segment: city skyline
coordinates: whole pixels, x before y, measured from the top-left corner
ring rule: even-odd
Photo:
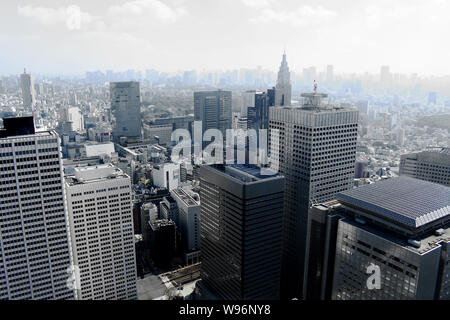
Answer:
[[[324,70],[328,64],[334,65],[336,73],[349,72],[363,72],[378,73],[381,65],[390,65],[392,72],[429,75],[450,75],[450,69],[445,66],[446,54],[445,32],[450,23],[446,17],[450,4],[441,0],[424,2],[416,1],[398,1],[393,5],[385,1],[332,2],[322,1],[263,1],[243,0],[223,1],[148,0],[96,1],[23,1],[2,4],[1,19],[5,26],[0,33],[0,38],[9,49],[0,53],[0,59],[11,61],[0,69],[0,74],[16,73],[25,66],[34,73],[48,72],[66,74],[98,69],[157,69],[172,72],[177,70],[228,69],[259,66],[276,72],[277,65],[272,62],[277,60],[285,48],[287,53],[291,70],[299,71],[313,65]]]

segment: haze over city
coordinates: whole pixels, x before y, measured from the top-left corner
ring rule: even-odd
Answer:
[[[0,60],[9,62],[0,65],[0,74],[15,74],[26,67],[36,73],[46,74],[81,75],[90,70],[124,70],[131,69],[144,70],[150,68],[168,72],[180,70],[218,70],[261,67],[273,71],[284,48],[288,52],[291,70],[300,73],[303,67],[316,66],[320,71],[328,64],[335,65],[335,73],[378,73],[381,65],[389,65],[392,72],[408,74],[417,73],[423,76],[450,74],[450,66],[446,63],[450,46],[448,40],[450,2],[441,0],[360,1],[232,0],[195,0],[103,0],[99,1],[73,0],[21,0],[2,2],[0,13],[0,40],[4,48],[0,53]]]
[[[20,0],[0,3],[0,199],[0,300],[140,300],[150,304],[142,314],[154,314],[159,307],[167,319],[225,317],[229,316],[278,318],[281,311],[303,315],[310,306],[318,318],[323,309],[309,302],[335,300],[450,300],[450,49],[450,1],[297,0]],[[344,313],[362,315],[346,305],[332,304]],[[404,319],[406,311],[418,308],[399,308]],[[102,309],[113,311],[116,303]]]

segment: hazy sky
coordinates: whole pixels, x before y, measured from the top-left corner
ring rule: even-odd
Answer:
[[[264,67],[275,71],[278,67],[285,47],[291,69],[301,72],[302,68],[315,65],[320,72],[329,64],[333,64],[336,72],[378,73],[381,65],[390,65],[392,72],[444,75],[450,73],[450,1],[440,0],[277,0],[12,0],[0,2],[0,74],[19,73],[25,68],[36,73],[82,73],[87,70],[104,69],[120,70],[153,68],[168,71],[193,69],[202,70]]]

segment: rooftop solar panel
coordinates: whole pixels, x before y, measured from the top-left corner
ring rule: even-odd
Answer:
[[[450,215],[450,187],[408,177],[398,177],[360,187],[340,193],[335,197],[339,200],[360,208],[376,212],[380,215],[401,224],[416,228]]]

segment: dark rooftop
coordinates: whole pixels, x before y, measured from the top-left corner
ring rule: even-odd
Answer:
[[[0,138],[4,138],[6,137],[26,135],[35,134],[34,118],[31,116],[27,117],[21,117],[3,118],[3,124],[4,128],[0,132]]]
[[[346,204],[374,212],[381,216],[398,224],[410,227],[417,228],[445,217],[450,218],[450,187],[421,180],[410,178],[405,176],[401,176],[372,184],[363,186],[337,194],[336,198],[345,205]]]

